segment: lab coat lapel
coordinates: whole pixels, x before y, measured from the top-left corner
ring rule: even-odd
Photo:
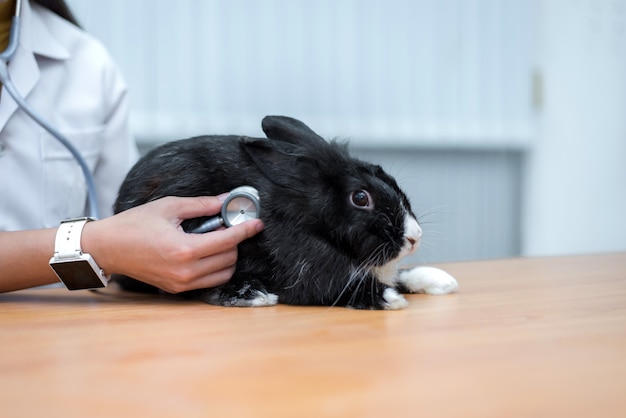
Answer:
[[[54,35],[48,31],[45,20],[46,16],[40,13],[40,6],[35,6],[35,10],[32,9],[29,1],[23,1],[22,24],[20,30],[20,41],[15,55],[9,64],[9,74],[18,91],[22,97],[27,98],[29,94],[36,85],[40,77],[40,69],[35,55],[40,55],[55,59],[67,59],[72,55],[59,43]],[[3,129],[9,119],[18,108],[17,104],[7,92],[3,90],[0,102],[0,130]]]
[[[36,84],[40,76],[40,72],[35,58],[32,53],[25,52],[18,49],[14,57],[9,66],[9,73],[12,80],[15,85],[17,90],[22,97],[27,97],[30,92]],[[4,128],[8,120],[15,112],[18,107],[16,103],[6,90],[3,89],[0,104],[0,129]]]

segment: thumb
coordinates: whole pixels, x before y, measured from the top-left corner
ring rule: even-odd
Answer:
[[[264,229],[264,223],[259,219],[251,219],[237,225],[227,228],[217,230],[204,234],[189,234],[187,237],[188,240],[193,240],[197,245],[200,252],[198,253],[201,257],[205,257],[223,252],[228,249],[234,248],[243,241],[255,235]]]

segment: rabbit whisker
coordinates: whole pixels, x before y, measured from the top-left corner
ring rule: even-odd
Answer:
[[[365,273],[369,272],[369,268],[364,263],[360,263],[360,264],[354,267],[348,277],[345,285],[335,300],[330,306],[336,306],[339,302],[348,289],[357,281],[357,286],[355,290],[358,290],[363,279]],[[350,304],[355,296],[356,292],[352,292],[352,295],[349,301]]]
[[[361,288],[369,277],[373,279],[370,281],[372,302],[374,301],[374,289],[377,278],[372,272],[372,267],[384,260],[384,249],[386,244],[382,243],[373,251],[371,255],[357,265],[352,271],[345,285],[339,295],[335,299],[331,306],[336,306],[348,289],[352,288],[351,296],[348,302],[348,306],[352,305],[355,300],[358,296]]]
[[[309,263],[303,260],[301,260],[296,264],[295,268],[297,269],[299,265],[299,271],[297,275],[298,278],[290,285],[284,287],[285,290],[294,288],[295,287],[300,284],[304,278],[307,272],[309,271],[310,267]]]

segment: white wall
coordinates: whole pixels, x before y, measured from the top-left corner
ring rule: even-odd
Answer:
[[[87,29],[107,44],[128,78],[133,94],[133,126],[141,139],[160,140],[210,132],[259,134],[260,119],[267,114],[285,114],[301,118],[326,136],[349,137],[360,143],[394,145],[525,147],[531,136],[529,85],[530,46],[528,40],[530,0],[203,0],[69,0]]]
[[[387,163],[392,174],[399,174],[416,206],[428,210],[442,206],[445,214],[426,227],[434,229],[436,252],[426,253],[429,262],[457,259],[626,250],[626,0],[176,0],[68,0],[87,30],[103,40],[126,74],[133,96],[132,122],[137,137],[146,144],[203,133],[260,134],[260,120],[265,114],[278,113],[299,117],[327,137],[348,137],[356,148],[367,148],[367,155]],[[533,97],[532,71],[540,81]]]
[[[575,1],[561,0],[537,0],[537,69],[543,80],[543,99],[537,110],[536,136],[528,160],[525,199],[523,253],[529,255],[559,254],[626,250],[626,0]]]

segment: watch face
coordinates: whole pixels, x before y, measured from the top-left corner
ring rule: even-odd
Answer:
[[[74,260],[70,262],[59,262],[51,264],[51,266],[65,285],[70,290],[97,288],[101,288],[106,286],[99,275],[93,269],[87,260]]]

